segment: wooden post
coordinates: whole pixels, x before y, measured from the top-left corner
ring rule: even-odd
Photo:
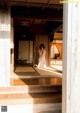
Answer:
[[[10,60],[10,75],[14,75],[14,20],[15,19],[11,18],[11,29],[10,42],[10,54],[11,52],[10,57],[11,55]]]
[[[70,4],[64,4],[63,12],[64,10],[63,19],[63,35],[64,33],[63,38],[63,82],[62,86],[63,88],[62,99],[63,97],[62,102],[62,113],[80,113],[80,4],[72,3],[68,3]]]
[[[10,84],[10,10],[8,6],[6,5],[4,0],[1,0],[0,3],[0,86],[9,86]]]

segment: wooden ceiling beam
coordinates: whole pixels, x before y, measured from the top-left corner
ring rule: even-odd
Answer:
[[[51,21],[56,22],[54,21],[58,22],[62,22],[64,20],[61,18],[54,18],[56,17],[52,18],[42,18],[38,17],[40,18],[31,17],[27,17],[27,19],[32,20],[33,18],[33,21],[37,19],[39,19],[46,22],[47,21]],[[22,21],[22,19],[27,21],[26,18],[26,17],[17,16],[16,18],[16,16],[13,18],[18,20],[21,19]]]
[[[63,5],[62,4],[58,5],[60,4],[50,4],[46,3],[48,4],[44,3],[35,3],[29,2],[25,1],[27,2],[21,1],[22,2],[18,1],[9,1],[9,4],[12,6],[23,6],[32,7],[36,7],[47,8],[58,9],[62,9],[63,7]]]
[[[51,10],[44,9],[44,10],[36,8],[37,9],[33,8],[29,8],[19,7],[14,7],[14,5],[11,9],[11,16],[14,18],[22,18],[27,19],[25,18],[30,19],[40,19],[46,21],[62,21],[63,17],[63,16],[62,12],[63,14],[62,10],[59,11],[55,9],[56,10],[52,9],[54,10],[49,9]]]

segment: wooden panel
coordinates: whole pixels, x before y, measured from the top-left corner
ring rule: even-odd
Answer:
[[[28,0],[28,2],[39,3],[47,3],[49,1],[47,0]]]
[[[21,2],[26,2],[26,0],[10,0],[13,1],[18,2],[16,1]]]
[[[14,70],[14,21],[12,17],[11,22],[11,28],[10,41],[10,75],[12,75]]]
[[[62,39],[63,38],[63,34],[61,33],[54,33],[54,39]]]
[[[48,53],[49,55],[48,50],[48,45],[49,47],[48,42],[48,36],[46,35],[37,35],[35,36],[34,47],[34,53],[36,51],[37,52],[39,48],[39,46],[42,42],[45,46],[46,50],[46,62],[48,66]],[[35,63],[38,63],[38,55],[36,54],[34,55],[35,59],[34,57]]]
[[[60,0],[50,0],[49,4],[60,4]]]
[[[23,59],[28,60],[29,56],[29,42],[27,41],[19,41],[19,59]]]
[[[19,41],[19,49],[18,58],[21,60],[26,60],[27,63],[32,63],[33,59],[33,41]]]

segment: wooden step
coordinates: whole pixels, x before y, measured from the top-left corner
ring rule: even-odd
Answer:
[[[0,87],[0,94],[13,94],[26,93],[26,94],[31,93],[38,93],[51,92],[58,93],[62,93],[62,86],[60,85],[57,86],[53,85],[41,85],[43,86],[39,85],[31,85],[27,86],[18,86],[4,87]]]
[[[11,105],[5,105],[5,106],[1,105],[1,111],[1,112],[14,113],[20,113],[18,112],[23,113],[28,113],[26,112],[31,113],[62,113],[61,110],[62,112],[61,107],[61,103],[46,103],[48,104],[44,103],[46,104],[32,104],[34,105],[30,104],[23,104],[15,105],[17,104]],[[3,106],[4,108],[3,110],[2,108]],[[5,108],[6,107],[6,110]]]
[[[29,77],[25,78],[11,78],[11,85],[16,85],[14,86],[21,85],[62,85],[62,78],[58,77],[44,77],[36,78],[38,77],[34,78],[33,77],[27,78]]]
[[[25,107],[26,105],[26,109],[30,110],[31,109],[32,112],[27,112],[30,113],[40,113],[38,112],[43,113],[47,112],[46,113],[52,112],[50,113],[55,113],[54,111],[56,110],[61,111],[62,95],[59,93],[48,93],[50,92],[46,93],[28,93],[30,94],[24,93],[22,93],[18,92],[20,93],[15,94],[17,93],[7,94],[9,93],[1,94],[0,95],[0,105],[3,106],[8,106],[8,110],[10,109],[11,111],[11,105],[13,110],[13,106],[15,110],[14,104],[15,106],[19,105],[18,106],[17,108],[16,106],[16,110],[20,110],[20,108],[18,108],[20,105],[20,107],[24,106],[23,107],[21,110],[24,108],[25,109],[24,105]],[[32,107],[30,108],[27,108],[27,106],[31,107],[30,106]],[[25,111],[24,113],[26,113]],[[60,113],[59,111],[58,113]]]
[[[57,78],[56,80],[56,78],[52,78],[52,80],[49,78],[34,78],[30,79],[32,78],[28,78],[26,79],[13,79],[13,81],[12,86],[16,86],[20,87],[20,86],[24,88],[27,94],[28,93],[32,93],[35,92],[33,93],[40,92],[62,92],[62,87],[61,82],[62,80]]]
[[[43,113],[47,112],[45,113],[51,112],[56,110],[61,111],[61,103],[62,99],[60,98],[62,98],[61,93],[55,92],[57,93],[53,93],[56,91],[52,92],[48,92],[44,91],[48,89],[44,89],[47,88],[49,89],[47,90],[51,90],[55,89],[56,87],[54,86],[54,89],[52,86],[48,87],[50,86],[42,86],[44,85],[40,86],[34,85],[35,86],[31,85],[29,87],[27,86],[17,86],[7,87],[3,87],[1,88],[0,86],[0,105],[3,106],[8,106],[8,110],[10,109],[11,111],[9,112],[12,112],[11,107],[12,104],[12,110],[14,106],[14,105],[19,107],[20,106],[21,108],[23,104],[23,108],[21,110],[24,108],[25,109],[24,105],[25,106],[26,105],[26,109],[30,110],[31,109],[32,112],[27,112],[30,113],[39,113],[39,112]],[[21,109],[16,107],[17,110],[19,110]],[[28,89],[32,91],[27,92]],[[32,107],[30,108],[28,108],[27,106],[31,107],[30,106]],[[43,88],[43,92],[40,92],[42,91]],[[29,93],[32,92],[34,93]],[[58,85],[57,87],[59,87]],[[41,89],[41,91],[39,90]],[[36,94],[35,92],[36,90]],[[25,111],[24,113],[26,113]],[[60,113],[59,111],[58,113]],[[46,110],[48,111],[45,111]]]
[[[33,94],[35,93],[25,94],[27,93],[22,94],[18,93],[20,94],[0,94],[0,98],[1,102],[0,100],[0,105],[4,105],[15,104],[39,104],[44,103],[42,104],[47,103],[61,103],[61,97],[62,99],[61,94],[53,93],[39,93]]]
[[[51,85],[43,85],[45,86],[37,85],[33,85],[31,86],[32,85],[28,86],[28,92],[31,93],[42,93],[47,92],[51,93],[49,92],[53,93],[51,92],[58,93],[62,93],[62,86],[61,85],[57,86]]]
[[[28,92],[28,87],[26,86],[11,86],[7,87],[0,87],[0,94],[13,94],[26,93]]]
[[[9,87],[0,87],[0,105],[3,106],[8,106],[8,110],[9,108],[11,111],[11,106],[15,108],[14,106],[18,106],[17,105],[21,107],[23,106],[24,110],[26,108],[26,110],[24,113],[29,110],[33,111],[31,112],[27,112],[30,113],[61,113],[62,94],[62,78],[58,77],[56,77],[42,76],[43,77],[39,76],[35,77],[29,76],[25,77],[20,77],[22,78],[12,77],[11,80],[11,86]],[[19,110],[21,109],[16,107],[17,110]],[[31,105],[31,108],[28,108],[30,107]],[[26,107],[24,107],[25,105]],[[27,107],[28,105],[29,107]]]
[[[46,111],[36,112],[34,113],[62,113],[62,111],[60,110],[53,110],[55,111],[51,110],[44,110]]]

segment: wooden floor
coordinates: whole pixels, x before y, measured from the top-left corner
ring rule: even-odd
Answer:
[[[62,85],[62,73],[56,72],[55,74],[55,70],[54,70],[50,68],[49,68],[45,70],[33,67],[23,67],[19,66],[21,67],[16,67],[16,69],[13,76],[11,76],[11,85],[14,85],[12,86],[17,85],[15,86],[20,85]]]
[[[53,68],[49,67],[41,68],[34,67],[35,70],[41,75],[47,75],[45,76],[49,75],[47,76],[51,75],[57,77],[62,77],[62,71],[56,68],[51,67]]]

